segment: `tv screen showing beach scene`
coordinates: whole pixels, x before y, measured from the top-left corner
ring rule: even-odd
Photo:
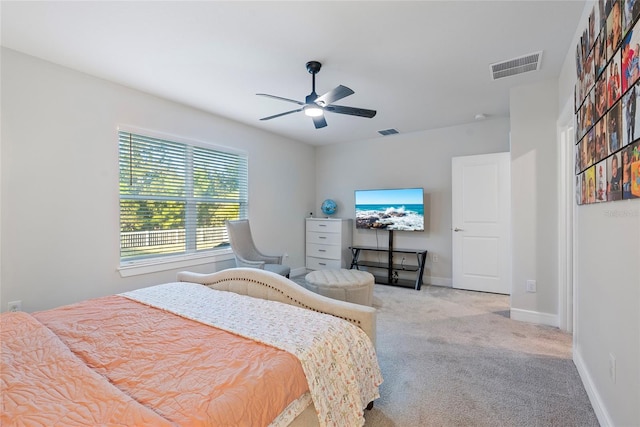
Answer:
[[[400,189],[355,190],[356,229],[372,229],[406,231],[424,231],[424,192],[422,188],[406,188]]]

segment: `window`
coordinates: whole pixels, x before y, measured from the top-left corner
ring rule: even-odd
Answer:
[[[240,219],[247,218],[248,182],[247,159],[245,155],[187,143],[171,141],[119,130],[120,249],[120,262],[146,258],[191,254],[228,246],[228,239],[224,223],[225,219]]]

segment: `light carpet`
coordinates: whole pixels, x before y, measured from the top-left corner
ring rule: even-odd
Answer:
[[[377,310],[377,352],[384,379],[380,389],[381,396],[372,410],[365,413],[366,426],[573,426],[587,427],[599,425],[571,357],[571,336],[556,328],[514,321],[509,318],[509,296],[458,290],[434,286],[423,286],[422,291],[376,284],[374,291],[374,306]],[[304,283],[304,275],[293,280]]]

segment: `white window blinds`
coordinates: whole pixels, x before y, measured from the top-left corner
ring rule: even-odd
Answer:
[[[247,159],[245,155],[206,148],[200,146],[170,141],[129,132],[119,131],[120,199],[120,256],[122,261],[171,255],[186,254],[228,246],[228,239],[224,223],[224,219],[241,219],[247,217],[248,189]]]

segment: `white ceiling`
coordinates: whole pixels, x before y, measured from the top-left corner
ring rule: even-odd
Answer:
[[[380,137],[376,131],[391,128],[406,133],[473,122],[478,112],[494,118],[509,116],[509,88],[557,76],[570,47],[585,1],[475,1],[300,1],[92,2],[17,2],[1,1],[1,42],[3,46],[294,139],[316,145]],[[319,95],[342,83],[356,92],[335,104],[378,110],[373,119],[326,113],[327,128],[315,129],[310,118],[299,112],[264,122],[258,119],[297,108],[296,104],[255,96],[259,92],[302,101],[311,91],[311,76],[304,67],[308,60],[318,60],[324,65],[316,78],[316,91]],[[541,70],[491,81],[490,64],[543,50]]]

